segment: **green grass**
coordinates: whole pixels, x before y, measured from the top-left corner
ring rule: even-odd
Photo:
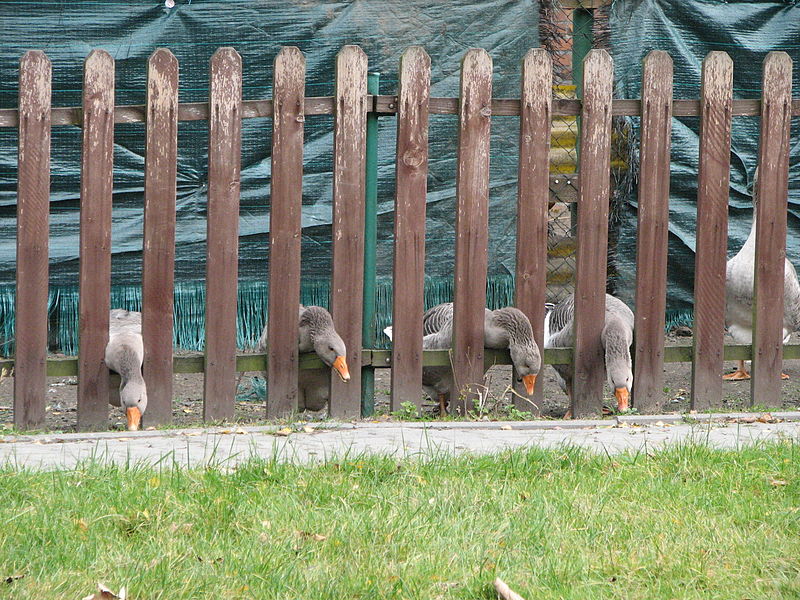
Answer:
[[[82,598],[101,580],[114,590],[126,585],[130,599],[247,598],[465,598],[495,598],[490,581],[498,575],[527,599],[796,598],[800,595],[800,460],[791,441],[736,451],[714,451],[702,446],[683,446],[649,455],[593,456],[575,449],[514,451],[494,457],[437,457],[423,462],[354,457],[314,468],[255,461],[238,468],[191,470],[86,465],[73,471],[37,472],[0,469],[0,598]],[[5,577],[22,573],[25,577],[5,584]]]

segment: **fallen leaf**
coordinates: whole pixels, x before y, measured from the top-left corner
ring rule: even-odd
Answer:
[[[511,430],[513,429],[511,425],[504,425],[499,428],[502,430]]]
[[[239,428],[234,432],[237,434],[245,434],[248,432],[241,428]]]
[[[87,522],[83,519],[78,519],[77,521],[76,519],[76,524],[80,530],[85,532],[88,531],[88,526]]]
[[[183,408],[182,410],[183,412],[188,414],[193,412],[193,410],[189,408]]]
[[[771,479],[769,484],[775,487],[781,486],[785,486],[787,485],[787,481],[780,479]]]
[[[313,534],[312,537],[315,541],[323,541],[327,539],[327,536],[320,534]]]
[[[13,583],[13,582],[22,578],[26,575],[23,574],[14,574],[4,578],[5,583],[8,584]]]
[[[126,591],[124,587],[120,589],[119,595],[115,594],[111,590],[101,583],[98,583],[98,591],[85,597],[83,600],[125,600],[126,596]]]
[[[315,430],[316,429],[310,426],[305,426],[304,425],[303,430],[305,433],[313,433]]]
[[[280,436],[288,436],[292,433],[292,429],[288,427],[285,427],[275,432],[275,435]]]
[[[757,422],[762,423],[770,423],[775,422],[775,418],[769,413],[764,413],[756,419]]]

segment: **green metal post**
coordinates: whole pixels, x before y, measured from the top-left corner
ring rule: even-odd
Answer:
[[[377,152],[378,118],[377,113],[371,111],[367,114],[366,145],[365,213],[364,277],[363,300],[362,346],[369,349],[374,348],[376,338],[375,329],[376,317],[375,313],[376,299],[376,257],[377,235],[377,177],[378,159]],[[362,370],[361,411],[362,416],[371,416],[374,412],[374,369],[370,366],[364,366]],[[367,94],[379,95],[380,73],[368,73]]]
[[[584,8],[576,8],[573,12],[572,80],[576,88],[576,97],[581,99],[583,95],[583,65],[585,57],[592,48],[593,42],[593,28],[594,16],[592,11]],[[580,116],[576,121],[577,126],[575,147],[576,151],[576,172],[579,168],[580,156],[580,137],[581,129]],[[571,225],[574,230],[577,224],[577,203],[572,203],[570,207]]]

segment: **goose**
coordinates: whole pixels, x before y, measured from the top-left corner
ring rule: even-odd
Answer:
[[[630,308],[623,302],[610,294],[606,294],[604,326],[601,333],[601,342],[604,349],[604,363],[607,380],[617,400],[617,409],[621,412],[628,409],[630,393],[633,381],[632,363],[630,349],[633,339],[634,315]],[[570,294],[546,313],[545,322],[545,348],[574,347],[573,323],[574,319],[574,294]],[[572,401],[572,365],[553,365],[559,379],[560,386]],[[571,411],[567,411],[565,418],[571,417]]]
[[[147,407],[147,395],[146,386],[142,373],[144,350],[141,332],[141,313],[122,309],[111,309],[109,321],[109,339],[105,351],[105,362],[109,369],[119,374],[121,381],[119,387],[112,384],[108,401],[115,406],[120,406],[126,411],[127,429],[131,431],[138,430]]]
[[[754,288],[754,275],[756,236],[756,209],[758,201],[756,190],[758,169],[754,174],[753,201],[753,215],[751,229],[745,242],[737,254],[727,261],[726,270],[726,302],[725,321],[726,327],[737,344],[752,344],[752,323]],[[784,344],[788,342],[790,334],[800,329],[800,285],[795,267],[785,258],[784,277],[784,313],[783,326]],[[737,369],[733,372],[722,376],[725,381],[736,381],[750,379],[750,375],[745,368],[745,360],[739,360]],[[782,379],[789,379],[788,375],[782,374]]]
[[[324,409],[330,397],[330,369],[335,370],[343,382],[351,380],[346,360],[346,347],[340,335],[336,332],[331,314],[325,308],[318,306],[301,306],[299,308],[299,326],[298,349],[300,353],[315,352],[329,369],[300,369],[298,375],[298,411],[308,410],[317,411]],[[268,325],[265,325],[257,344],[258,352],[266,352],[268,345]]]
[[[494,310],[485,309],[484,318],[484,347],[492,349],[509,349],[513,365],[528,394],[533,394],[536,379],[541,367],[541,356],[539,348],[533,338],[533,332],[529,319],[519,310],[511,306]],[[423,314],[423,349],[427,350],[448,349],[452,347],[453,303],[442,303],[431,308]],[[453,373],[451,367],[423,367],[423,389],[427,395],[439,401],[440,415],[445,413],[447,404],[454,387]],[[392,326],[383,330],[391,340]],[[485,362],[485,370],[492,366],[489,362]]]

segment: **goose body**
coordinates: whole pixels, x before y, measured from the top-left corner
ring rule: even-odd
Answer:
[[[301,369],[298,373],[298,411],[308,410],[315,411],[322,410],[330,399],[330,368],[336,371],[343,381],[349,381],[350,377],[346,361],[346,348],[344,342],[336,331],[331,314],[321,306],[301,306],[299,310],[298,333],[298,349],[300,353],[315,352],[328,368],[318,369]],[[258,352],[265,352],[268,346],[268,325],[265,325],[258,342]]]
[[[122,309],[114,309],[110,311],[109,330],[109,339],[105,351],[105,361],[108,368],[119,374],[121,382],[119,387],[111,386],[109,400],[112,405],[125,408],[128,430],[137,430],[147,406],[147,395],[145,382],[142,373],[144,350],[141,332],[141,313]]]
[[[606,294],[604,325],[601,334],[601,340],[604,350],[604,365],[608,384],[614,391],[619,411],[627,410],[633,381],[632,364],[630,349],[633,339],[634,315],[630,308],[616,297]],[[545,348],[574,347],[574,295],[571,294],[547,312],[545,323]],[[559,383],[572,401],[572,381],[573,371],[571,365],[552,365],[559,377]]]
[[[726,270],[726,301],[725,324],[734,341],[740,344],[752,344],[752,324],[754,289],[754,277],[756,234],[756,211],[757,199],[754,194],[754,204],[752,225],[748,237],[739,252],[727,261]],[[800,286],[795,268],[789,260],[785,258],[783,296],[784,296],[783,343],[788,342],[789,336],[800,328]],[[742,359],[736,371],[722,377],[727,380],[742,380],[750,378]]]
[[[538,345],[534,341],[532,328],[525,314],[513,307],[507,307],[494,310],[484,309],[484,347],[494,349],[509,349],[515,370],[524,383],[528,394],[532,394],[537,376],[541,367],[541,357]],[[430,308],[423,316],[423,350],[449,349],[452,347],[453,327],[453,303],[443,303]],[[424,367],[423,372],[423,390],[432,398],[438,398],[442,415],[455,386],[451,367]],[[492,366],[488,361],[484,366],[485,370]]]

